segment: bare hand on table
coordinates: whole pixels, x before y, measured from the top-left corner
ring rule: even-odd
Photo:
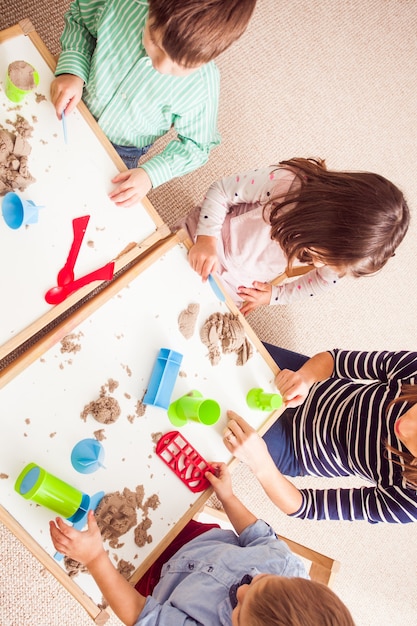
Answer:
[[[256,475],[264,464],[265,460],[269,455],[268,449],[264,441],[253,427],[252,427],[241,417],[233,411],[229,410],[227,414],[229,421],[223,437],[223,440],[226,447],[234,456],[247,465],[252,471]]]
[[[93,561],[104,553],[103,543],[100,531],[94,516],[93,511],[88,511],[88,529],[84,531],[79,531],[67,524],[58,516],[55,521],[50,521],[50,533],[55,549],[59,552],[87,566]]]
[[[190,248],[188,256],[189,262],[193,270],[197,272],[202,277],[203,281],[206,281],[209,275],[217,269],[217,251],[216,238],[211,236],[199,235],[197,238],[196,243]]]
[[[65,111],[65,115],[69,115],[74,110],[81,99],[84,85],[84,81],[78,76],[71,74],[61,74],[52,81],[50,91],[52,104],[54,105],[58,119],[61,119],[62,115],[62,111]]]
[[[152,188],[152,183],[147,173],[144,169],[140,167],[121,172],[112,179],[112,183],[116,184],[116,187],[109,193],[109,197],[117,206],[128,207],[140,202]]]
[[[261,305],[269,305],[272,291],[272,287],[269,283],[254,281],[252,287],[248,287],[242,286],[238,287],[237,293],[244,301],[239,311],[245,316]]]

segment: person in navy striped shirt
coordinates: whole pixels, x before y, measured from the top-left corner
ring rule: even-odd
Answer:
[[[409,523],[417,520],[417,352],[397,351],[370,352],[335,350],[320,353],[310,358],[270,345],[264,344],[280,368],[275,382],[287,408],[262,439],[244,419],[232,411],[228,412],[229,422],[224,438],[225,445],[234,455],[249,466],[270,498],[283,512],[295,517],[316,520],[365,520],[369,522]],[[298,488],[286,476],[316,476],[327,478],[354,476],[363,479],[358,487],[324,485],[322,489]]]
[[[109,196],[117,206],[130,206],[143,198],[151,189],[194,170],[206,163],[211,149],[220,143],[217,122],[219,91],[219,71],[213,60],[244,33],[257,0],[73,0],[65,17],[65,27],[60,41],[62,49],[51,86],[51,97],[58,119],[71,113],[82,98],[92,114],[129,169],[116,175],[112,181],[115,185]],[[160,153],[138,166],[138,161],[157,139],[167,134],[173,126],[177,134]]]

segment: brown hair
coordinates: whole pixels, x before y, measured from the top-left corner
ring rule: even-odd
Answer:
[[[324,584],[301,578],[287,578],[279,576],[271,576],[265,581],[261,593],[255,594],[250,598],[245,616],[250,617],[250,626],[312,626],[354,626],[354,621],[348,609],[335,593]]]
[[[386,445],[386,449],[399,457],[400,461],[393,460],[394,463],[401,466],[403,476],[408,486],[417,490],[417,457],[415,457],[409,452],[401,451],[387,444]],[[404,384],[402,387],[402,394],[391,402],[388,408],[393,405],[400,402],[408,402],[413,405],[417,403],[417,385],[409,384]]]
[[[208,62],[224,51],[243,34],[248,24],[256,4],[256,0],[149,0],[149,14],[151,30],[160,30],[162,35],[161,43],[165,51],[174,62],[190,67]]]
[[[362,276],[376,272],[384,266],[406,234],[410,220],[410,212],[402,192],[386,178],[370,172],[341,172],[327,170],[324,161],[320,159],[293,158],[279,163],[279,167],[293,170],[297,177],[291,191],[285,196],[271,198],[265,206],[264,216],[271,224],[271,238],[277,241],[286,254],[290,268],[295,260],[311,264],[314,256],[327,265],[344,268],[354,276]]]

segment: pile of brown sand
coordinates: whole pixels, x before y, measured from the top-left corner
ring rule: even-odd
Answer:
[[[153,493],[144,503],[144,485],[138,485],[134,492],[125,487],[122,493],[118,491],[104,495],[95,511],[95,517],[104,542],[108,541],[111,548],[116,549],[122,547],[124,543],[119,542],[119,538],[131,529],[136,526],[134,533],[136,544],[140,547],[152,542],[152,536],[147,533],[152,524],[148,515],[149,509],[156,510],[160,503],[158,495]],[[86,567],[69,557],[65,557],[64,564],[69,576],[74,577],[79,573],[87,571]],[[122,559],[118,563],[118,569],[127,580],[135,570],[135,566]],[[138,509],[142,510],[142,519],[138,524]]]
[[[91,402],[85,406],[81,414],[82,419],[86,421],[87,416],[90,415],[100,423],[111,424],[115,422],[120,415],[121,411],[120,405],[116,399],[110,396],[102,395],[96,400]]]
[[[103,540],[109,540],[109,545],[113,548],[119,547],[124,544],[119,544],[119,537],[127,532],[132,528],[137,525],[137,508],[141,503],[143,495],[142,490],[138,487],[136,493],[125,487],[122,494],[118,491],[105,495],[100,502],[95,513],[96,520],[101,532]]]
[[[244,328],[237,316],[230,313],[223,314],[218,312],[209,316],[200,331],[200,337],[202,342],[209,350],[208,354],[210,361],[213,366],[219,363],[221,356],[220,348],[224,354],[235,352],[237,355],[236,365],[240,366],[246,363],[253,353],[253,349],[245,334]]]
[[[107,389],[111,394],[119,384],[111,378],[106,384],[101,387],[99,398],[85,406],[81,414],[81,417],[85,422],[89,414],[100,423],[111,424],[115,422],[119,417],[121,413],[121,409],[117,400],[113,397],[107,394]]]
[[[15,124],[8,120],[6,121],[14,127],[14,132],[6,129],[0,125],[0,195],[4,195],[8,192],[16,190],[23,191],[31,184],[35,182],[35,178],[30,174],[28,167],[28,157],[31,151],[31,147],[27,139],[32,135],[33,127],[21,116],[17,115]]]
[[[198,315],[200,309],[200,305],[196,303],[190,303],[186,309],[181,312],[178,318],[178,323],[179,329],[183,336],[187,339],[191,338],[194,333],[196,323]]]
[[[96,520],[102,534],[103,540],[109,540],[109,545],[113,548],[117,548],[123,546],[119,542],[119,538],[135,526],[135,542],[140,547],[152,541],[152,537],[147,532],[152,524],[148,514],[150,509],[154,510],[159,506],[160,502],[158,497],[155,493],[143,503],[144,493],[144,489],[143,485],[139,485],[134,492],[125,487],[121,494],[119,491],[108,494],[103,497],[98,506],[95,513]],[[142,518],[138,525],[137,509],[142,509]]]

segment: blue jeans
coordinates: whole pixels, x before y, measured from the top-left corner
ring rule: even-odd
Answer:
[[[292,424],[296,409],[288,407],[263,436],[268,448],[270,454],[277,468],[284,474],[290,476],[299,476],[303,474],[295,455],[292,434]],[[281,369],[290,369],[296,371],[310,358],[308,357],[264,342],[265,347],[271,355],[274,360]]]
[[[151,148],[151,144],[142,148],[137,148],[133,146],[121,146],[113,143],[113,146],[117,152],[124,162],[128,169],[133,169],[138,167],[138,162],[141,156],[145,154]]]

